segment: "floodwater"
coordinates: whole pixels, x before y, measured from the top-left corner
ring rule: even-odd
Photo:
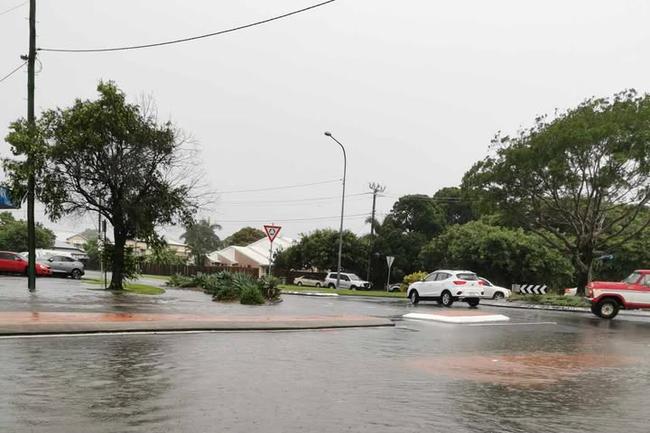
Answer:
[[[86,433],[91,432],[401,432],[522,432],[647,433],[650,380],[650,322],[641,319],[606,322],[587,315],[499,309],[512,318],[510,324],[454,325],[400,320],[394,328],[284,332],[192,333],[160,335],[119,335],[0,339],[0,432]],[[371,314],[395,317],[410,311],[426,312],[436,306],[411,307],[402,302],[312,298],[285,296],[283,304],[258,310],[267,313]],[[238,306],[219,307],[202,301],[199,295],[172,292],[167,299],[164,311],[224,309],[249,315],[252,309]],[[161,311],[160,300],[142,300],[133,308],[143,311]],[[114,306],[106,304],[104,309],[111,312]]]

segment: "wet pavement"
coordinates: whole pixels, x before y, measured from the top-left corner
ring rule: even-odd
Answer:
[[[201,292],[171,290],[161,297],[119,295],[84,289],[77,281],[48,280],[47,287],[30,296],[7,277],[0,277],[0,311],[25,311],[130,312],[148,314],[314,314],[367,315],[395,318],[397,327],[289,332],[187,333],[160,335],[114,335],[0,339],[0,432],[318,432],[543,432],[644,433],[648,431],[648,390],[650,386],[650,320],[633,316],[606,322],[589,314],[480,307],[479,311],[508,315],[510,322],[478,324],[454,324],[398,319],[407,312],[436,313],[442,309],[426,303],[413,307],[401,300],[284,296],[285,301],[277,305],[258,307],[213,303]],[[458,304],[451,311],[461,311],[467,306]]]

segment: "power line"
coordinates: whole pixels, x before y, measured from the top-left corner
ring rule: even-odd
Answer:
[[[219,204],[235,205],[258,204],[286,204],[297,203],[297,204],[306,202],[323,201],[331,200],[335,199],[340,200],[341,196],[335,196],[313,197],[300,199],[282,200],[253,200],[231,201],[220,201]],[[354,197],[363,196],[371,194],[370,192],[362,192],[364,193],[350,194],[346,194],[346,198],[349,197]]]
[[[11,76],[18,71],[28,63],[26,62],[23,63],[14,69],[6,75],[1,78],[0,77],[0,82],[2,82],[7,79]]]
[[[272,187],[252,189],[221,191],[217,192],[217,194],[223,194],[244,193],[257,192],[296,188],[311,186],[326,184],[335,183],[341,182],[339,178],[334,180],[330,180],[310,183],[289,185],[283,186]]]
[[[287,219],[283,218],[270,218],[259,220],[219,220],[219,223],[268,223],[269,221],[280,222],[310,221],[320,220],[335,219],[340,219],[340,214],[335,216],[320,217],[304,218],[291,218]],[[364,213],[358,214],[345,215],[344,218],[367,217],[370,213]]]
[[[56,52],[77,53],[108,52],[132,50],[156,47],[186,42],[206,38],[212,37],[245,29],[267,23],[301,13],[332,3],[337,0],[329,0],[297,10],[252,23],[231,28],[210,33],[167,41],[154,43],[127,46],[106,48],[82,49],[52,48],[39,48],[38,51]]]
[[[30,2],[28,1],[26,1],[22,3],[10,8],[3,11],[0,11],[0,16],[4,15],[17,9],[18,9]]]

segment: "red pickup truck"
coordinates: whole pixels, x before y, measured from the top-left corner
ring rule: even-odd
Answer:
[[[621,282],[609,282],[595,281],[590,283],[587,287],[587,297],[591,303],[591,311],[599,317],[606,319],[611,319],[615,317],[621,308],[626,309],[638,309],[645,308],[650,309],[650,270],[637,270]]]

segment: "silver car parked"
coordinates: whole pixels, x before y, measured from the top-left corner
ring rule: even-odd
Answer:
[[[74,279],[80,279],[85,273],[83,263],[71,257],[62,255],[54,255],[47,258],[43,258],[39,260],[43,263],[49,265],[52,271],[53,275],[58,275],[69,276]]]

